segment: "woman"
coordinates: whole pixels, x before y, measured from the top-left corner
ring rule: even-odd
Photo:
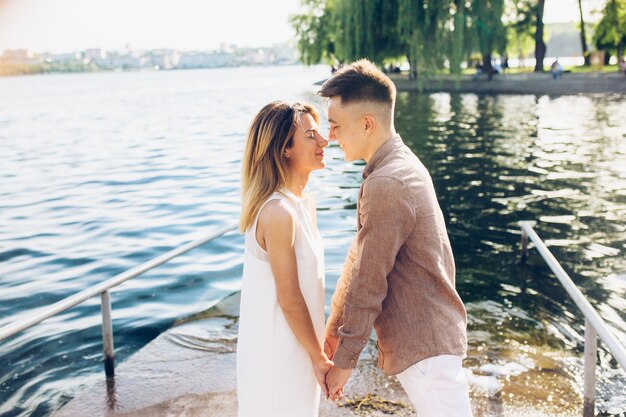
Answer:
[[[242,211],[240,227],[245,233],[245,255],[241,297],[237,359],[239,417],[317,417],[321,387],[328,398],[325,377],[332,364],[323,350],[324,319],[324,279],[323,244],[315,223],[315,218],[303,193],[311,172],[324,167],[324,148],[329,144],[318,132],[319,115],[312,105],[297,103],[293,105],[276,101],[267,105],[257,114],[250,128],[242,164]]]

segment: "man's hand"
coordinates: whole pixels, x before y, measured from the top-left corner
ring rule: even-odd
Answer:
[[[325,336],[324,351],[328,358],[332,360],[333,356],[337,349],[339,341],[339,337],[338,336],[334,336],[327,333]]]
[[[326,376],[326,382],[330,395],[330,399],[335,400],[339,399],[343,397],[343,387],[347,382],[351,374],[352,370],[351,368],[347,369],[340,368],[333,366]]]

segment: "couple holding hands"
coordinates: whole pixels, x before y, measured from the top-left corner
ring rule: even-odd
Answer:
[[[319,114],[313,106],[303,103],[272,102],[261,109],[251,124],[242,163],[242,212],[240,226],[246,237],[237,354],[238,417],[317,417],[321,390],[326,398],[338,400],[374,327],[377,336],[378,366],[387,374],[396,375],[421,417],[472,417],[462,361],[467,349],[466,310],[455,288],[455,265],[446,227],[428,171],[397,134],[394,127],[395,85],[368,60],[360,60],[339,70],[321,86],[320,95],[328,99],[329,139],[319,133]],[[324,152],[329,140],[337,140],[347,161],[366,160],[357,203],[357,229],[332,300],[330,315],[325,325],[324,248],[317,226],[315,213],[304,191],[312,171],[325,167]]]

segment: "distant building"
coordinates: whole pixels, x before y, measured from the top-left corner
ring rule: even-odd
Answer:
[[[274,63],[280,65],[291,65],[299,63],[299,60],[297,54],[296,49],[291,46],[287,44],[275,44],[272,48],[274,55]]]
[[[35,57],[33,53],[26,49],[16,49],[14,50],[10,49],[8,50],[4,50],[2,56],[2,61],[7,64],[31,64],[37,62]]]
[[[98,61],[106,59],[106,55],[107,55],[106,51],[105,51],[100,48],[95,48],[91,49],[88,49],[84,51],[83,52],[83,57]]]
[[[170,49],[160,49],[156,50],[153,50],[146,53],[145,56],[149,57],[148,66],[154,67],[156,69],[172,69],[178,67],[180,60],[180,55],[177,51]]]
[[[31,53],[26,49],[17,49],[13,50],[9,49],[3,51],[2,57],[7,60],[11,60],[20,61],[32,58],[32,53]]]
[[[213,52],[181,52],[177,68],[186,69],[209,68],[234,66],[238,64],[234,55],[229,53]]]

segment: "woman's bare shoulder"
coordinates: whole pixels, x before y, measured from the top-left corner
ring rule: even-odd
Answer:
[[[259,225],[266,229],[274,227],[289,230],[294,228],[294,214],[288,203],[281,199],[276,199],[267,203],[262,209],[259,215]]]

